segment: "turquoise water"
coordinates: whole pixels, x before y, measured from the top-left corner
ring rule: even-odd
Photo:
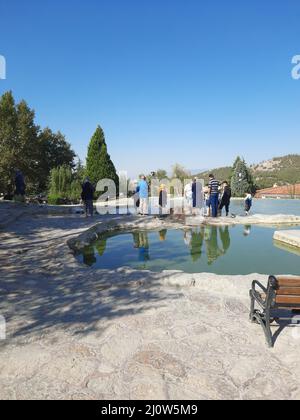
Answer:
[[[253,206],[252,213],[255,214],[282,214],[295,215],[300,216],[300,200],[275,200],[277,199],[272,200],[266,199],[268,200],[253,200]],[[243,208],[244,206],[243,201],[237,200],[232,200],[231,205],[231,212],[238,214],[238,215],[243,214]]]
[[[291,274],[300,275],[300,251],[274,243],[273,239],[274,229],[255,226],[237,226],[233,227],[206,227],[187,230],[165,230],[158,232],[138,232],[121,234],[108,238],[103,238],[85,249],[83,254],[76,256],[80,262],[96,268],[115,269],[125,266],[137,269],[145,269],[153,271],[172,270],[182,270],[189,273],[202,272],[209,272],[226,275],[260,273],[265,274]]]
[[[83,253],[77,257],[80,262],[90,267],[109,269],[115,269],[125,266],[137,269],[145,269],[153,271],[172,270],[181,270],[192,273],[197,272],[209,272],[226,275],[259,273],[264,274],[291,274],[300,275],[300,250],[282,245],[273,241],[274,228],[255,226],[237,226],[228,228],[211,227],[199,228],[184,231],[174,230],[155,232],[144,232],[126,233],[107,238],[103,238],[85,249]],[[300,200],[254,200],[252,213],[267,214],[287,214],[300,215]],[[243,214],[243,201],[232,201],[231,212],[238,215]]]

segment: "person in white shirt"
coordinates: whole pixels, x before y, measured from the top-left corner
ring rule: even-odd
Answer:
[[[193,210],[193,196],[192,187],[192,183],[188,183],[185,188],[184,191],[184,195],[185,201],[184,206],[185,204],[185,213],[191,215]]]

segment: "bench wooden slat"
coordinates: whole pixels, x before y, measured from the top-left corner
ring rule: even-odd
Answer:
[[[300,296],[292,296],[284,295],[286,296],[281,295],[277,295],[276,298],[276,304],[280,304],[295,305],[300,305]]]
[[[294,277],[282,276],[278,276],[277,279],[279,287],[300,287],[300,277]]]
[[[296,296],[300,296],[300,287],[280,287],[276,292],[277,295],[287,295]]]
[[[259,281],[254,280],[250,291],[251,305],[250,318],[252,322],[258,322],[262,325],[265,335],[267,343],[269,347],[274,347],[274,337],[272,333],[271,326],[273,319],[281,320],[281,316],[279,313],[275,314],[276,310],[280,309],[291,312],[291,320],[293,316],[292,311],[296,313],[297,317],[300,312],[300,277],[282,276],[276,277],[272,275],[269,278],[266,296],[263,296],[266,289]]]

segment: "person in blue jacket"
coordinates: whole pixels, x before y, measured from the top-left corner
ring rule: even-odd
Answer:
[[[137,190],[139,194],[140,205],[139,207],[141,216],[142,215],[148,215],[148,210],[149,202],[148,204],[149,198],[149,187],[145,176],[142,176],[138,185]]]

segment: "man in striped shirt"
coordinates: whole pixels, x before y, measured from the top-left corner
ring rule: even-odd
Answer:
[[[216,218],[217,217],[218,217],[219,197],[220,182],[217,180],[215,178],[213,174],[212,174],[209,176],[210,182],[209,181],[210,198],[212,210],[212,217]]]

